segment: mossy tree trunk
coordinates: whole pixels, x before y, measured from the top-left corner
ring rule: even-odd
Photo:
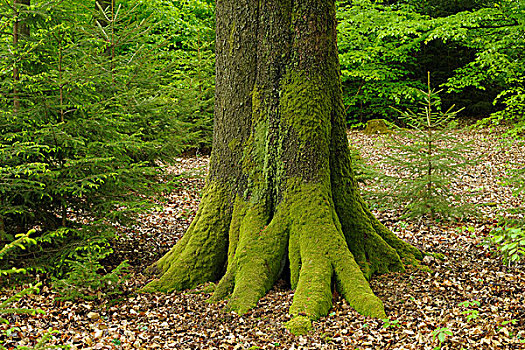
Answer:
[[[315,319],[326,314],[332,306],[332,286],[360,313],[376,317],[384,316],[383,304],[372,292],[367,281],[371,274],[405,270],[403,262],[415,262],[421,255],[418,250],[400,240],[382,225],[370,212],[358,193],[351,167],[350,153],[345,131],[336,38],[335,2],[323,0],[218,0],[216,9],[217,27],[217,41],[215,127],[210,169],[200,208],[188,231],[172,250],[156,263],[159,275],[146,289],[167,291],[191,288],[208,281],[219,281],[213,296],[216,300],[228,297],[230,309],[243,313],[254,307],[284,271],[289,271],[292,288],[296,290],[290,312],[296,320]]]

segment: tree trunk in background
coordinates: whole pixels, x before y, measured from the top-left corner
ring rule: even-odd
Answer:
[[[107,27],[109,23],[111,20],[111,18],[107,18],[112,15],[115,2],[114,0],[96,0],[95,3],[95,9],[98,13],[98,17],[97,17],[96,21],[102,28]]]
[[[30,6],[30,0],[13,0],[14,15],[13,30],[13,46],[15,54],[16,55],[19,53],[17,52],[19,45],[20,41],[26,39],[30,34],[29,25],[25,23],[20,20],[20,13],[24,8]],[[17,86],[20,79],[20,64],[19,59],[17,56],[13,67],[13,81],[14,85],[13,92],[13,109],[16,114],[20,108],[20,98],[18,88]]]
[[[104,50],[104,55],[108,57],[109,69],[111,73],[113,80],[114,69],[114,65],[115,49],[114,42],[115,0],[95,0],[95,7],[97,15],[96,23],[104,33],[102,33],[103,37],[106,42],[106,46]]]
[[[218,0],[216,9],[217,29],[215,124],[210,170],[199,210],[189,229],[175,247],[155,264],[160,276],[148,285],[145,290],[182,290],[209,281],[219,281],[212,298],[216,300],[230,296],[229,307],[241,314],[254,307],[284,271],[289,271],[291,286],[296,290],[290,312],[295,317],[287,326],[295,333],[302,333],[308,329],[311,320],[327,314],[332,304],[332,285],[361,314],[377,317],[385,317],[382,303],[372,292],[367,281],[371,274],[404,270],[403,261],[415,264],[421,253],[392,234],[372,215],[360,196],[353,176],[344,120],[336,36],[335,2],[326,0]]]

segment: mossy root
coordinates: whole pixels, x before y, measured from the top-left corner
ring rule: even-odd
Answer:
[[[332,305],[332,278],[334,278],[341,293],[353,308],[362,314],[374,317],[384,317],[385,313],[382,302],[374,295],[360,268],[349,250],[339,222],[330,199],[323,195],[317,186],[306,186],[291,198],[289,204],[292,221],[290,232],[290,254],[298,253],[299,257],[290,255],[291,276],[298,275],[297,285],[292,284],[296,289],[290,312],[293,316],[306,316],[313,320],[327,314]],[[299,244],[299,248],[292,245]]]
[[[237,211],[244,214],[240,224],[240,232],[237,244],[226,273],[219,283],[219,287],[213,297],[214,300],[223,299],[233,289],[228,307],[241,315],[257,305],[258,300],[266,294],[278,278],[285,260],[286,246],[288,240],[286,219],[278,212],[266,227],[268,217],[263,207],[254,204],[237,202],[237,205],[247,206],[246,210]]]
[[[313,329],[312,324],[312,320],[309,318],[305,316],[295,316],[289,321],[285,324],[285,327],[293,334],[297,336],[306,334]]]
[[[382,302],[374,295],[360,266],[356,262],[343,232],[348,226],[341,225],[328,186],[318,183],[308,184],[297,182],[289,184],[289,191],[272,216],[265,205],[239,199],[235,200],[232,208],[225,194],[219,187],[208,185],[196,218],[183,238],[156,266],[161,272],[160,278],[147,285],[143,291],[166,291],[187,289],[209,281],[216,281],[222,276],[211,299],[213,301],[229,298],[228,308],[240,314],[246,313],[269,291],[282,272],[287,258],[290,263],[290,280],[295,292],[293,302],[289,312],[293,317],[287,326],[293,334],[303,334],[311,329],[311,321],[327,315],[332,306],[333,285],[356,311],[363,315],[382,318],[386,317]],[[367,209],[356,210],[367,224],[353,227],[366,228],[363,252],[372,271],[379,272],[396,271],[403,268],[397,248],[401,248],[402,256],[415,260],[420,252],[397,238],[378,222],[374,222]]]
[[[181,290],[195,287],[200,284],[218,279],[222,273],[227,257],[227,241],[230,219],[228,213],[228,197],[223,189],[213,184],[208,184],[205,189],[201,205],[195,219],[182,239],[173,247],[171,251],[156,263],[156,267],[160,274],[159,278],[152,281],[141,290],[144,292]]]

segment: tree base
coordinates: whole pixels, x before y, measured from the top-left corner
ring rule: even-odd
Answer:
[[[382,301],[375,296],[370,288],[366,276],[371,272],[404,271],[402,259],[410,263],[415,263],[422,253],[399,239],[378,222],[372,221],[367,210],[357,210],[361,217],[354,219],[363,221],[370,232],[362,233],[363,250],[366,261],[361,261],[361,267],[356,261],[346,238],[354,237],[357,233],[345,236],[329,192],[320,184],[306,184],[298,182],[289,184],[287,194],[272,216],[264,206],[237,198],[229,216],[227,198],[224,190],[213,184],[207,186],[199,211],[188,231],[175,247],[153,266],[161,272],[159,278],[148,284],[142,291],[169,291],[193,288],[202,283],[219,280],[211,300],[216,301],[229,297],[228,308],[242,314],[255,307],[259,299],[265,295],[282,273],[288,259],[290,270],[290,283],[295,292],[292,305],[289,311],[294,317],[287,325],[291,332],[298,334],[309,330],[306,320],[315,320],[327,314],[332,306],[333,287],[337,290],[357,312],[363,315],[381,318],[386,318]]]

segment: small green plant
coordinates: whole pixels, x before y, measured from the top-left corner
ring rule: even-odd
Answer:
[[[518,332],[517,334],[507,329],[504,328],[509,325],[514,326],[519,322],[515,319],[511,319],[509,320],[505,320],[500,323],[501,324],[496,327],[496,331],[498,332],[503,330],[509,334],[506,334],[510,337],[516,337],[520,344],[525,344],[525,339],[523,339],[522,332]]]
[[[467,165],[472,164],[466,156],[470,150],[469,144],[463,142],[451,133],[447,126],[460,110],[453,111],[453,106],[446,111],[441,111],[439,93],[430,88],[430,74],[428,80],[428,90],[419,92],[424,96],[420,110],[416,113],[410,110],[404,111],[399,111],[401,118],[411,129],[403,129],[391,137],[388,145],[394,151],[384,160],[390,165],[397,169],[395,175],[385,175],[380,178],[391,189],[384,194],[394,202],[404,206],[405,213],[404,217],[420,217],[428,214],[433,221],[442,218],[461,218],[469,211],[467,205],[459,205],[461,197],[452,191],[450,186],[456,176],[463,171]]]
[[[405,221],[400,221],[396,224],[399,224],[397,225],[403,229],[406,229],[408,227],[408,223]]]
[[[451,330],[449,328],[445,327],[441,327],[436,329],[432,332],[432,337],[433,341],[437,339],[439,345],[435,347],[434,350],[440,350],[447,336],[452,336],[453,334]]]
[[[0,315],[19,314],[27,314],[31,315],[42,314],[45,312],[38,309],[32,309],[12,307],[11,305],[15,302],[33,293],[38,293],[41,282],[26,288],[17,293],[0,303]],[[34,231],[32,230],[25,234],[16,235],[14,241],[5,245],[0,251],[0,261],[7,255],[7,253],[17,249],[26,249],[26,246],[36,244],[35,240],[29,237]],[[47,344],[58,331],[54,330],[49,330],[41,337],[33,347],[19,346],[16,348],[17,350],[42,349],[63,349],[70,348],[67,346],[56,346]],[[0,268],[0,276],[8,276],[14,274],[26,273],[27,271],[22,268],[10,267],[12,268],[4,269]],[[16,331],[20,331],[18,327],[12,327],[7,329],[4,333],[7,336]],[[0,316],[0,323],[9,324],[8,320]],[[0,350],[8,350],[2,344],[0,339]]]
[[[37,313],[42,313],[42,310],[27,309],[13,308],[9,307],[11,304],[27,295],[34,293],[38,293],[41,283],[37,283],[36,285],[31,285],[11,297],[0,303],[0,314],[7,314],[22,313],[35,315]],[[26,249],[27,245],[37,244],[35,240],[28,236],[35,231],[31,231],[26,234],[22,234],[16,235],[16,239],[12,242],[5,245],[0,251],[0,261],[10,252],[16,249]],[[0,276],[8,276],[14,274],[22,274],[27,272],[25,269],[21,268],[12,267],[8,269],[0,269]],[[9,323],[6,319],[0,317],[0,323]]]
[[[332,341],[332,338],[333,334],[329,332],[325,333],[321,333],[321,335],[320,336],[323,342],[327,343]]]
[[[382,327],[385,328],[396,328],[401,326],[399,322],[399,320],[390,320],[390,318],[385,318],[387,319],[382,319],[383,323]]]
[[[122,294],[121,284],[126,278],[129,265],[126,260],[111,271],[106,273],[104,268],[99,262],[108,255],[112,251],[104,250],[91,250],[82,259],[68,260],[65,262],[69,265],[70,271],[66,278],[62,279],[56,279],[53,283],[54,288],[61,294],[58,300],[73,300],[80,299],[91,300],[104,295],[108,296]]]
[[[510,324],[514,325],[518,322],[517,321],[516,319],[510,319],[512,320],[507,320],[502,322],[502,326],[504,326]]]
[[[463,234],[467,232],[471,234],[474,234],[475,230],[475,227],[473,226],[461,226],[456,229],[458,232],[459,233]]]
[[[525,230],[519,227],[496,227],[491,233],[486,242],[486,245],[494,247],[503,258],[503,262],[509,266],[520,261],[525,255]]]
[[[501,324],[496,327],[496,331],[500,331],[501,330],[506,326],[510,324],[510,325],[514,325],[518,322],[517,321],[516,319],[512,319],[510,320],[506,320],[501,322]]]
[[[479,316],[479,310],[475,309],[470,309],[473,307],[478,307],[480,306],[480,302],[476,300],[472,301],[465,301],[458,304],[458,305],[469,309],[464,311],[460,314],[466,315],[467,317],[467,321],[470,321],[478,318]]]

